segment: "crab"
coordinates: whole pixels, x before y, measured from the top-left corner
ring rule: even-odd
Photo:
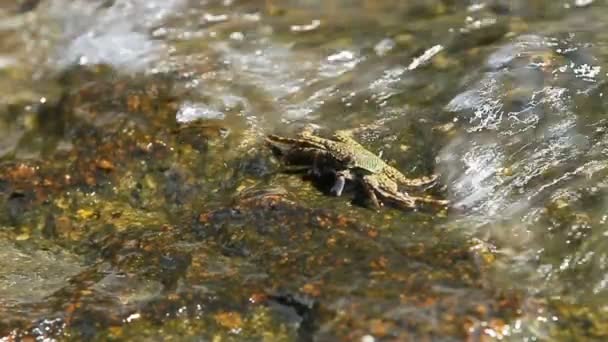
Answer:
[[[386,163],[383,159],[368,150],[354,139],[348,131],[337,131],[331,139],[322,138],[309,131],[304,131],[296,138],[289,138],[271,134],[266,137],[266,141],[269,146],[284,156],[297,163],[309,164],[311,173],[316,176],[329,172],[335,175],[335,182],[330,191],[334,196],[341,196],[347,181],[360,183],[374,207],[378,208],[387,201],[402,207],[414,209],[422,205],[447,206],[448,201],[430,197],[412,196],[405,192],[400,190],[400,185],[409,189],[421,189],[435,185],[438,175],[416,178],[408,178],[395,168]]]

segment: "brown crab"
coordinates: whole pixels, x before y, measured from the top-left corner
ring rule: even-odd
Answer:
[[[330,192],[337,196],[341,195],[347,180],[360,183],[374,206],[379,208],[382,202],[389,201],[402,207],[411,208],[417,208],[421,205],[447,206],[448,201],[429,197],[412,196],[405,192],[399,190],[399,185],[411,189],[420,189],[436,183],[437,176],[414,178],[409,178],[377,156],[353,139],[347,131],[337,131],[331,140],[317,136],[306,130],[296,138],[290,138],[273,135],[268,135],[265,142],[286,157],[300,157],[304,160],[312,161],[311,172],[317,176],[328,170],[336,175],[336,180]]]

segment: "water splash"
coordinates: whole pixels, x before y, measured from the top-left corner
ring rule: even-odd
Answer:
[[[92,64],[107,63],[125,71],[132,72],[144,70],[155,61],[166,55],[167,47],[161,40],[153,40],[147,31],[159,25],[168,17],[184,5],[185,0],[157,1],[131,0],[114,1],[110,6],[95,5],[85,1],[75,1],[69,2],[59,1],[51,2],[47,13],[61,25],[61,35],[59,39],[64,44],[58,44],[56,53],[50,61],[59,68],[64,68],[72,64]]]
[[[464,122],[465,138],[454,142],[445,150],[442,160],[449,164],[454,162],[454,155],[463,155],[461,171],[453,171],[459,176],[452,176],[454,195],[462,204],[488,216],[498,215],[504,219],[507,207],[523,210],[529,202],[568,176],[558,177],[552,180],[545,179],[547,175],[565,167],[571,161],[577,160],[589,145],[586,136],[578,132],[576,116],[572,110],[573,106],[570,89],[539,83],[537,77],[542,70],[530,66],[523,57],[530,53],[525,49],[531,46],[535,53],[548,54],[549,47],[542,38],[534,36],[524,36],[517,39],[515,43],[501,48],[489,57],[487,65],[497,70],[483,73],[478,81],[468,89],[454,97],[445,109],[458,114],[458,122]],[[510,48],[513,55],[506,53]],[[507,210],[513,214],[518,211]],[[528,69],[532,71],[519,72]]]

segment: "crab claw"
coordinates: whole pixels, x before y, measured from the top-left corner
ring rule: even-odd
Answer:
[[[338,197],[341,196],[345,186],[345,176],[341,174],[337,174],[337,177],[335,182],[333,186],[330,190],[330,193],[333,194]]]

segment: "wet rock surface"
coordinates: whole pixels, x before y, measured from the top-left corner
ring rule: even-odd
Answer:
[[[184,230],[165,226],[143,232],[107,230],[89,238],[90,247],[102,251],[93,266],[77,275],[70,276],[70,286],[57,289],[47,288],[57,311],[54,316],[65,325],[65,335],[75,338],[90,338],[94,336],[127,337],[133,329],[144,329],[137,334],[154,334],[161,329],[168,336],[179,336],[184,333],[199,338],[222,336],[238,338],[259,338],[267,336],[305,339],[356,339],[369,334],[386,339],[423,338],[464,338],[476,329],[477,322],[503,319],[514,314],[520,300],[516,293],[502,292],[487,286],[478,264],[465,241],[458,243],[437,237],[432,243],[395,244],[375,227],[329,210],[305,207],[287,198],[284,191],[264,189],[242,195],[230,207],[202,213]],[[141,322],[122,327],[123,322],[134,318]],[[44,282],[38,286],[51,287]]]

